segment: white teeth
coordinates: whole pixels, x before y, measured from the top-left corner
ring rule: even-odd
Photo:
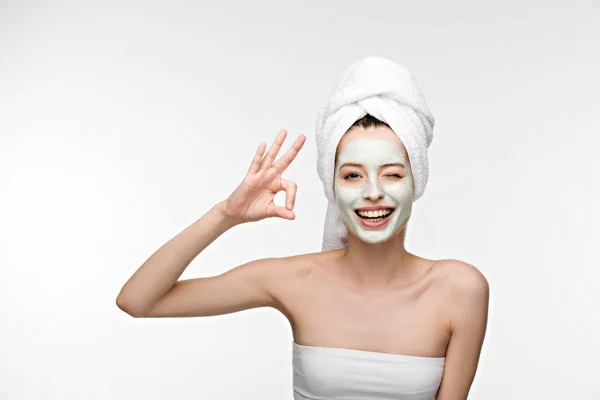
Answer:
[[[374,218],[386,216],[390,214],[393,210],[391,209],[384,209],[386,210],[368,211],[362,211],[358,210],[357,212],[360,216],[370,218]]]

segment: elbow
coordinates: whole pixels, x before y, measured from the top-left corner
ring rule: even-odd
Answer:
[[[118,308],[127,314],[135,318],[143,318],[145,314],[139,307],[135,307],[131,305],[131,302],[130,302],[122,296],[118,295],[116,300],[116,304]]]

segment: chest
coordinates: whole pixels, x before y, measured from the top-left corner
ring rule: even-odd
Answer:
[[[343,286],[328,277],[313,274],[305,278],[294,281],[286,291],[283,300],[287,317],[291,325],[295,342],[307,345],[360,349],[368,351],[431,357],[440,357],[444,355],[449,340],[448,321],[443,305],[443,300],[436,296],[433,284],[427,282],[404,291],[374,291],[370,293],[361,293]]]

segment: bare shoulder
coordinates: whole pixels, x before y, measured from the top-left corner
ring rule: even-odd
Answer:
[[[468,319],[476,315],[481,311],[487,314],[487,310],[489,299],[489,284],[483,273],[475,266],[463,261],[452,259],[436,260],[435,270],[435,276],[436,286],[435,295],[446,317],[446,325],[448,332],[453,332],[455,328],[460,322],[465,320],[465,315]]]
[[[475,293],[486,293],[489,289],[489,284],[483,273],[475,266],[463,261],[453,259],[437,260],[438,277],[441,285],[454,293],[462,292]]]
[[[270,287],[274,291],[273,295],[277,296],[277,291],[283,289],[289,289],[291,285],[295,284],[312,273],[317,268],[324,263],[322,253],[309,253],[280,257],[272,257],[260,260],[262,279],[267,279]]]
[[[321,253],[308,253],[282,257],[273,257],[261,260],[260,263],[259,272],[264,289],[273,301],[272,307],[283,313],[288,319],[292,320],[290,305],[297,301],[297,298],[302,296],[306,291],[306,285],[314,281],[315,273],[323,263]]]
[[[277,263],[277,270],[280,276],[284,276],[286,281],[290,283],[296,282],[298,279],[312,275],[313,272],[324,265],[326,265],[331,257],[328,253],[332,252],[317,252],[315,253],[308,253],[282,257],[273,260],[278,260],[276,261],[272,261],[274,268]]]

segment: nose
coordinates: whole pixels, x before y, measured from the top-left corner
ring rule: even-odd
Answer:
[[[384,194],[381,185],[378,181],[377,177],[369,179],[368,183],[363,190],[363,199],[369,199],[375,201],[379,199],[384,197]]]

